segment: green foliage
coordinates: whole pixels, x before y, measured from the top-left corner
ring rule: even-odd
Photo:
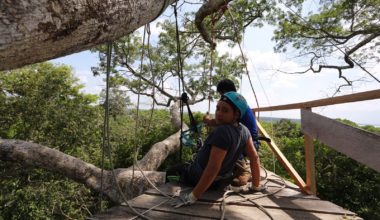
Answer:
[[[71,67],[42,63],[0,74],[0,121],[2,125],[0,132],[1,138],[18,139],[28,140],[51,147],[101,167],[102,150],[101,149],[104,111],[101,106],[96,105],[97,97],[80,93],[81,86],[73,76]],[[47,171],[30,167],[25,167],[20,164],[8,162],[0,162],[0,219],[83,219],[98,211],[99,197],[83,186],[64,177]],[[138,124],[136,122],[137,112],[118,102],[128,104],[126,95],[117,90],[114,101],[119,111],[112,111],[110,122],[110,141],[113,152],[114,168],[127,167],[132,164],[137,151],[136,159],[141,159],[153,144],[164,139],[175,132],[171,126],[169,112],[165,110],[139,110]],[[110,169],[110,161],[106,157],[104,168]],[[176,154],[169,161],[176,162]],[[104,207],[109,205],[106,200]],[[201,115],[195,115],[199,119]]]
[[[111,141],[112,148],[115,149],[115,167],[128,167],[132,165],[136,155],[136,160],[141,159],[154,143],[163,140],[175,132],[170,123],[170,116],[168,111],[164,110],[155,110],[153,113],[149,110],[140,110],[139,113],[138,127],[136,129],[136,110],[131,110],[127,116],[120,117],[116,120],[111,121],[112,132]]]
[[[75,152],[78,146],[86,146],[91,145],[92,136],[100,135],[92,130],[100,125],[93,120],[98,117],[100,112],[92,104],[98,99],[93,95],[84,95],[79,92],[83,85],[76,85],[77,79],[73,78],[72,70],[66,66],[55,66],[49,63],[43,63],[8,72],[4,72],[0,74],[0,86],[3,97],[0,120],[2,126],[0,129],[0,137],[5,138],[28,140],[49,146],[55,147],[64,152]]]
[[[373,62],[379,62],[379,50],[377,49],[379,44],[379,37],[380,0],[369,0],[348,1],[344,0],[330,1],[319,1],[319,8],[313,7],[309,7],[309,1],[300,0],[298,1],[285,1],[286,6],[272,14],[275,16],[269,18],[270,22],[276,27],[273,38],[276,42],[275,51],[279,52],[296,51],[302,60],[309,59],[311,63],[306,64],[305,69],[319,72],[321,67],[338,69],[338,67],[344,69],[351,68],[359,63],[361,66]],[[345,55],[347,55],[358,63],[352,64]],[[340,48],[345,48],[343,52]],[[343,74],[339,72],[340,76]]]
[[[66,219],[70,218],[83,219],[95,212],[96,199],[92,194],[84,185],[73,182],[61,176],[38,169],[26,168],[13,163],[8,163],[7,172],[1,172],[7,176],[1,179],[0,212],[0,218],[9,219]]]
[[[354,212],[365,219],[380,219],[380,213],[379,202],[380,198],[380,174],[373,170],[343,155],[327,146],[315,141],[315,156],[316,170],[317,188],[318,196],[322,199],[330,201]],[[287,120],[282,120],[273,124],[262,122],[264,129],[271,132],[277,145],[300,175],[305,179],[304,143],[300,131],[300,125]],[[277,160],[274,162],[272,154],[269,148],[264,144],[260,151],[261,156],[260,159],[266,168],[272,168],[278,174],[291,181],[289,176]],[[373,126],[366,126],[360,127],[355,123],[348,120],[338,119],[343,123],[364,129],[368,128],[370,132],[376,133],[380,133],[380,129]]]
[[[341,154],[322,144],[316,143],[316,169],[317,171],[316,175],[318,188],[317,188],[319,197],[340,205],[356,213],[364,219],[379,219],[380,215],[380,209],[378,205],[380,201],[380,174],[373,170]]]
[[[349,125],[353,127],[360,128],[372,133],[374,133],[380,135],[380,128],[374,127],[376,126],[370,125],[360,126],[355,123],[350,121],[346,119],[337,119],[337,121],[338,121],[345,124]]]
[[[286,138],[298,138],[303,136],[300,130],[300,124],[294,123],[287,119],[281,119],[281,120],[273,125],[273,129],[275,132],[275,137]]]
[[[114,156],[115,160],[114,164],[116,168],[121,167],[130,167],[133,163],[137,152],[137,160],[141,159],[150,148],[154,144],[165,139],[177,131],[173,128],[170,122],[170,115],[168,111],[161,109],[159,110],[155,110],[151,116],[151,110],[139,110],[139,116],[138,127],[136,130],[136,110],[131,110],[127,116],[119,117],[115,120],[111,120],[112,133],[111,142],[112,148],[116,150]],[[169,156],[160,167],[160,170],[164,170],[169,167],[178,163],[179,158],[179,154],[175,154]],[[183,161],[190,160],[193,153],[194,153],[195,149],[186,147],[183,147],[182,158]],[[195,120],[199,123],[203,117],[203,113],[195,112],[194,115]],[[184,123],[189,124],[189,118],[187,114],[184,114]],[[205,133],[202,133],[202,137],[204,137]],[[202,132],[206,132],[204,128]]]
[[[99,107],[94,104],[98,97],[79,93],[82,86],[77,84],[77,80],[73,76],[72,70],[67,66],[42,63],[11,71],[0,73],[0,124],[0,138],[17,139],[31,141],[51,147],[94,164],[98,164],[100,160],[101,111]],[[73,218],[82,219],[95,209],[95,201],[91,192],[82,185],[47,171],[21,166],[21,164],[0,162],[0,174],[1,178],[0,215],[5,219],[62,219]]]
[[[263,126],[266,131],[270,131],[270,135],[275,143],[287,158],[292,164],[301,176],[305,176],[304,167],[304,146],[302,134],[300,130],[300,125],[284,118],[279,121],[274,123],[261,122]],[[275,173],[281,176],[290,181],[292,181],[291,178],[272,152],[268,145],[266,143],[262,143],[262,147],[260,149],[260,160],[263,165],[268,168],[272,168]]]
[[[195,30],[194,24],[189,24],[185,18],[184,24],[180,24],[184,30],[180,32],[179,44],[181,49],[182,72],[178,66],[177,41],[175,27],[173,20],[166,20],[157,24],[162,30],[159,35],[158,41],[149,45],[143,44],[141,33],[136,32],[113,43],[111,82],[113,88],[124,86],[129,90],[136,94],[141,94],[151,99],[155,100],[157,105],[168,107],[173,100],[178,100],[178,92],[179,88],[178,81],[181,76],[181,84],[185,84],[184,88],[181,88],[181,93],[186,92],[189,96],[191,103],[196,103],[208,98],[215,98],[219,95],[214,91],[210,89],[210,85],[215,85],[223,78],[239,79],[241,74],[245,73],[242,56],[235,57],[230,54],[220,54],[216,51],[212,51]],[[101,61],[98,67],[93,67],[93,72],[97,74],[104,73],[106,60],[105,58],[106,48],[103,44],[92,51],[101,53]],[[214,70],[210,77],[210,69]]]
[[[110,117],[113,117],[116,121],[116,117],[126,115],[128,107],[132,105],[129,96],[127,96],[126,91],[124,91],[118,88],[113,87],[109,89],[108,98],[108,102],[109,113]],[[106,97],[107,95],[105,90],[103,89],[100,95],[100,101],[102,104],[104,108],[106,104]]]

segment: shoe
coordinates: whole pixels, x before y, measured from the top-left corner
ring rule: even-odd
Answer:
[[[249,166],[245,160],[244,159],[242,160],[238,160],[235,165],[234,173],[234,177],[231,184],[233,186],[243,186],[247,184],[252,178],[251,174],[249,171]]]

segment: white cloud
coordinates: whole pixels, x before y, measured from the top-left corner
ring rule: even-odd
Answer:
[[[158,37],[161,32],[162,32],[162,28],[161,27],[157,25],[157,23],[165,21],[163,19],[159,18],[158,19],[151,23],[150,26],[151,35],[155,37]]]
[[[278,54],[268,51],[249,50],[244,52],[248,57],[248,67],[252,81],[260,106],[271,106],[303,102],[331,97],[337,88],[344,83],[344,79],[339,79],[337,71],[332,70],[326,71],[316,74],[311,72],[304,74],[285,74],[275,70],[290,71],[299,70],[303,68],[295,62],[289,60]],[[371,124],[380,125],[380,100],[374,100],[370,101],[360,102],[314,108],[313,111],[331,118],[345,118],[360,124]],[[367,82],[355,83],[355,87],[343,87],[340,94],[337,96],[378,89],[380,84],[375,82],[371,83]],[[288,110],[286,111],[264,112],[260,116],[282,117],[289,118],[300,118],[300,110]],[[243,77],[242,92],[247,99],[248,103],[253,107],[257,106],[256,102],[247,77]],[[351,78],[359,78],[363,76],[363,73],[358,73],[358,69],[344,73]],[[380,65],[371,68],[375,75],[378,71]],[[239,55],[235,48],[231,50],[232,54]]]
[[[85,70],[75,71],[74,69],[74,75],[79,79],[79,83],[82,84],[86,85],[85,86],[82,90],[82,92],[89,94],[94,94],[99,95],[103,87],[104,88],[105,87],[105,83],[103,80],[103,76],[93,76],[93,73],[89,70]]]

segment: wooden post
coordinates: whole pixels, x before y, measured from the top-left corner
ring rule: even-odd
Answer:
[[[307,185],[284,155],[279,148],[278,148],[273,139],[272,140],[272,141],[268,143],[269,146],[279,161],[281,163],[288,173],[303,192],[310,195],[313,194],[307,186]],[[268,134],[258,121],[256,120],[259,131],[266,137],[271,138]]]
[[[306,183],[307,187],[313,194],[314,195],[316,195],[316,187],[315,168],[315,153],[313,141],[313,138],[309,135],[305,133],[304,136],[305,157],[306,179]],[[307,108],[304,110],[311,111],[311,108]]]

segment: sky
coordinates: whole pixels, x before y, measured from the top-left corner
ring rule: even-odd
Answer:
[[[337,87],[343,83],[336,71],[326,71],[316,74],[312,73],[308,73],[301,75],[292,75],[282,73],[276,70],[289,71],[303,70],[302,66],[288,54],[279,54],[273,52],[274,42],[271,40],[273,28],[266,27],[261,29],[255,28],[248,29],[244,35],[244,40],[242,44],[243,52],[248,58],[248,69],[252,82],[260,107],[288,104],[309,101],[331,97],[334,93]],[[330,118],[344,118],[363,125],[368,124],[380,127],[380,99],[376,100],[366,101],[315,108],[312,111]],[[90,68],[98,65],[98,54],[87,51],[78,53],[52,60],[53,63],[66,64],[72,66],[74,70],[75,75],[85,87],[82,91],[86,93],[99,94],[101,89],[105,87],[105,83],[101,77],[94,77]],[[346,88],[337,96],[372,90],[380,89],[380,83],[368,78],[368,82],[357,84],[353,87]],[[246,98],[249,105],[254,109],[257,105],[247,76],[243,76],[240,92]],[[260,116],[300,119],[300,110],[288,110],[284,111],[261,112]],[[225,44],[221,43],[217,47],[218,52],[227,52],[237,56],[241,54],[238,46],[232,49],[228,48]],[[206,112],[208,109],[208,101],[192,106],[192,111],[197,111]],[[349,77],[357,78],[364,75],[362,70],[358,69],[354,69],[347,73]],[[368,70],[378,78],[380,78],[380,63],[368,69]],[[151,24],[152,37],[158,34],[160,30],[156,28],[154,24]],[[216,103],[211,103],[211,112],[214,112]]]

